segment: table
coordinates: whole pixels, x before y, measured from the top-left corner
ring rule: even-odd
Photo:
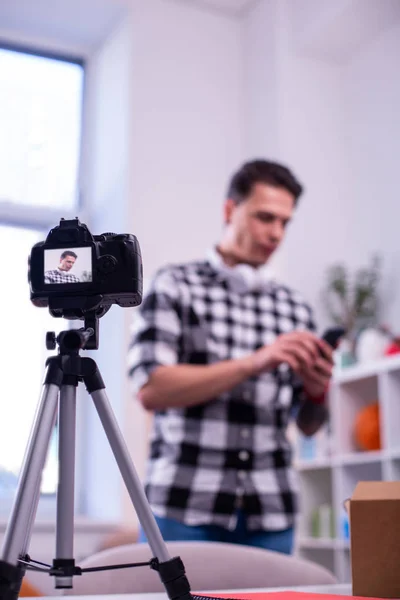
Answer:
[[[334,594],[346,596],[352,596],[351,584],[333,584],[330,585],[276,588],[229,590],[219,590],[214,594],[223,593],[233,593],[235,594],[249,592],[268,592],[291,591],[297,591],[313,593],[330,594]],[[167,594],[162,592],[160,593],[145,593],[135,594],[113,595],[68,596],[48,596],[39,598],[35,600],[60,600],[60,598],[68,598],[71,600],[167,600]],[[213,595],[212,591],[205,591],[201,594],[208,595]]]

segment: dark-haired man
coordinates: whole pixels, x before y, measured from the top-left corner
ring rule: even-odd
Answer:
[[[164,539],[212,540],[258,546],[287,553],[292,551],[294,527],[297,510],[297,486],[286,428],[295,411],[297,424],[306,435],[312,435],[325,421],[327,413],[324,398],[332,370],[332,351],[317,337],[311,307],[295,292],[274,280],[268,273],[268,261],[282,241],[303,188],[286,166],[263,160],[256,160],[243,165],[231,179],[224,205],[225,227],[218,245],[211,250],[206,260],[165,267],[157,273],[135,321],[129,359],[131,376],[140,401],[147,410],[154,411],[153,430],[146,482],[146,492]]]
[[[79,278],[75,275],[69,272],[73,267],[77,258],[77,254],[72,251],[64,251],[61,255],[59,264],[57,269],[50,270],[45,272],[45,283],[51,284],[70,283],[79,283]]]

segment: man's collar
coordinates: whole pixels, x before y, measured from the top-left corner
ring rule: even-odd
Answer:
[[[210,264],[216,271],[220,279],[227,281],[231,289],[236,292],[242,294],[249,292],[267,290],[271,287],[273,280],[272,270],[267,264],[261,267],[255,268],[250,265],[243,263],[232,266],[228,266],[224,261],[221,255],[215,246],[207,251],[207,259]]]

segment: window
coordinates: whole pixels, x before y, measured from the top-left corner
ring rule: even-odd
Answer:
[[[0,253],[2,257],[0,305],[1,324],[0,351],[1,379],[0,424],[0,504],[3,508],[14,495],[16,483],[41,390],[46,357],[53,353],[46,350],[45,335],[47,331],[58,331],[68,328],[68,321],[51,318],[47,309],[35,307],[30,303],[27,276],[28,258],[33,244],[45,238],[50,228],[58,224],[60,218],[76,216],[78,207],[78,190],[83,82],[84,72],[82,65],[65,59],[42,56],[11,49],[0,49]],[[42,495],[54,495],[57,485],[57,457],[56,436],[54,434],[42,480]]]
[[[0,49],[0,129],[1,133],[0,154],[0,198],[13,204],[68,209],[76,206],[81,123],[81,113],[83,70],[81,65],[15,51]]]

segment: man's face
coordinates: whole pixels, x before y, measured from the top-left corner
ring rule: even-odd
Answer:
[[[69,271],[73,266],[76,260],[75,257],[74,257],[70,255],[65,256],[60,262],[59,269],[63,271]]]
[[[236,206],[233,201],[228,199],[225,204],[225,218],[229,230],[228,234],[233,257],[238,262],[243,262],[256,266],[260,266],[268,261],[283,239],[285,233],[285,229],[291,218],[294,210],[294,196],[286,189],[262,183],[256,183],[247,199]]]

